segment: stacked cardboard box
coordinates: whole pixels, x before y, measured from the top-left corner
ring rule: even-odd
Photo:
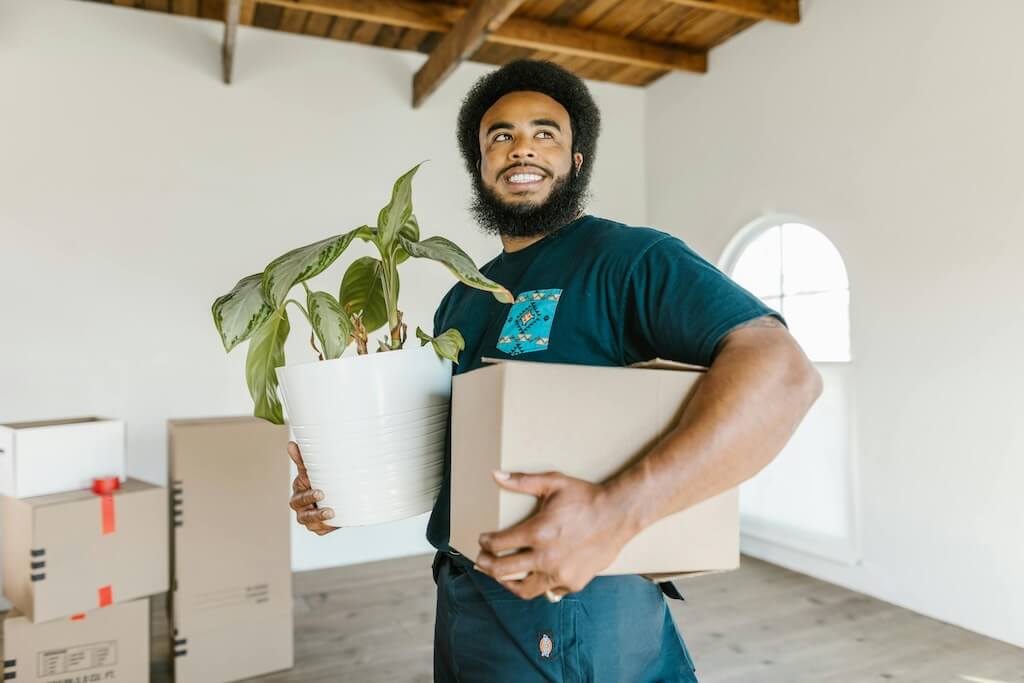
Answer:
[[[171,604],[175,680],[180,683],[224,683],[284,669],[293,666],[293,612],[290,557],[289,460],[287,455],[288,429],[253,417],[171,420],[168,427],[170,479],[173,491],[173,587]]]
[[[0,524],[2,528],[3,592],[15,607],[4,621],[3,675],[5,680],[36,681],[149,680],[149,596],[168,590],[167,497],[163,488],[124,477],[123,422],[94,417],[68,420],[0,425]]]

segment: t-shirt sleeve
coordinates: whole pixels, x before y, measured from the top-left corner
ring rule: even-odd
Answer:
[[[643,251],[634,263],[626,281],[623,344],[624,359],[627,364],[655,357],[710,367],[717,344],[736,326],[755,318],[771,315],[786,325],[784,318],[691,249],[678,238],[666,236]]]

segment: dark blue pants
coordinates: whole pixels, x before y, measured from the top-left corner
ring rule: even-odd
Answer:
[[[535,680],[556,683],[697,683],[694,666],[659,586],[638,576],[595,577],[582,591],[565,596],[559,603],[551,603],[543,596],[525,601],[474,568],[468,558],[437,552],[433,567],[437,591],[434,650],[434,683],[527,683]]]

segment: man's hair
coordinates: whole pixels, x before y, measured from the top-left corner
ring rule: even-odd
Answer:
[[[585,158],[577,179],[586,187],[594,163],[600,127],[600,112],[585,84],[580,78],[550,61],[518,59],[480,78],[467,93],[460,108],[457,126],[457,140],[467,169],[471,176],[478,175],[477,163],[481,160],[479,126],[485,112],[499,99],[510,92],[519,91],[540,92],[559,102],[569,113],[572,137],[572,153],[581,152]]]

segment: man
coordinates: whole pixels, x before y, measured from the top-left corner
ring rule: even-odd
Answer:
[[[435,680],[495,682],[552,681],[695,682],[694,667],[663,596],[680,597],[671,584],[655,584],[639,576],[597,576],[636,533],[657,520],[727,490],[756,473],[776,455],[821,391],[821,380],[777,314],[669,234],[646,228],[630,227],[583,212],[600,123],[599,111],[582,81],[552,63],[518,60],[481,78],[466,96],[458,118],[458,143],[475,188],[472,213],[482,228],[499,236],[504,250],[480,270],[517,295],[511,307],[460,283],[447,294],[434,316],[435,333],[457,327],[467,341],[455,373],[472,371],[485,356],[519,357],[533,361],[619,366],[657,357],[710,367],[676,428],[635,465],[607,482],[592,483],[557,473],[495,473],[496,485],[540,498],[535,515],[512,528],[481,535],[479,555],[470,560],[449,548],[449,472],[428,524],[427,537],[437,549],[433,570],[438,589],[434,654]],[[296,445],[288,447],[299,468],[291,504],[300,522],[318,534],[328,533],[331,511],[315,507],[319,492],[310,491]],[[543,387],[538,387],[537,410],[559,410],[544,401]]]

